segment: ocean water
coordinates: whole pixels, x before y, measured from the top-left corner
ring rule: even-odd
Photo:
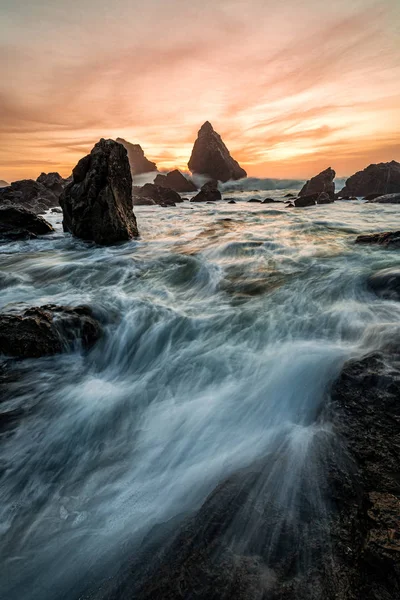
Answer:
[[[291,498],[300,484],[304,463],[313,464],[313,439],[321,427],[329,429],[329,423],[320,423],[316,417],[329,397],[329,388],[345,361],[380,347],[400,322],[400,303],[377,298],[366,287],[369,274],[398,264],[398,252],[353,244],[357,234],[400,228],[399,207],[345,201],[304,209],[287,209],[282,205],[247,204],[248,198],[282,197],[291,189],[255,191],[224,188],[225,196],[236,197],[237,205],[184,203],[175,208],[135,207],[141,239],[105,249],[75,239],[61,231],[61,215],[48,215],[58,231],[50,237],[0,246],[1,309],[46,304],[89,304],[104,325],[104,338],[90,351],[21,362],[21,376],[10,388],[0,410],[25,410],[14,431],[0,439],[0,520],[1,596],[10,600],[74,600],[98,581],[100,569],[113,571],[155,526],[175,517],[178,521],[199,507],[218,482],[266,455],[276,444],[285,443],[290,452],[290,467],[275,477],[276,494]]]

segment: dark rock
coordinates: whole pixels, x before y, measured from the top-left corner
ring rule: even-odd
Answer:
[[[323,192],[317,197],[316,202],[318,204],[326,204],[333,203],[334,201],[334,199],[328,194],[324,192]]]
[[[60,208],[52,208],[51,211],[51,213],[60,214],[62,214],[62,209]]]
[[[158,175],[155,179],[154,184],[163,187],[168,188],[180,193],[188,193],[197,191],[197,188],[192,181],[188,179],[178,170],[174,170],[166,175]]]
[[[251,203],[260,203],[261,205],[262,201],[260,199],[252,198],[253,199],[249,199],[248,202]]]
[[[217,201],[222,199],[222,195],[218,188],[218,182],[215,180],[211,180],[202,186],[201,190],[195,197],[191,199],[191,202],[212,202]]]
[[[382,196],[382,194],[377,193],[374,193],[366,195],[363,199],[368,201],[373,200]],[[350,197],[348,196],[347,196],[344,198],[341,199],[347,199]]]
[[[247,177],[246,171],[233,159],[219,134],[215,132],[211,124],[207,121],[201,128],[198,133],[198,137],[194,145],[191,157],[188,165],[191,172],[197,174],[208,176],[220,181],[225,182],[229,180],[235,180]]]
[[[288,193],[283,197],[287,198],[291,198],[295,197],[295,194],[291,193]]]
[[[122,145],[112,140],[102,140],[95,145],[90,154],[81,159],[73,171],[73,181],[65,189],[60,198],[60,202],[64,217],[63,221],[64,231],[68,231],[77,237],[86,240],[91,240],[102,245],[107,245],[128,240],[138,235],[136,219],[132,209],[132,179],[126,150]]]
[[[138,175],[150,172],[154,172],[157,171],[157,165],[153,162],[149,161],[145,156],[143,150],[139,144],[132,144],[121,138],[117,138],[117,142],[122,145],[127,150],[132,176]]]
[[[90,348],[101,337],[101,328],[97,320],[93,317],[92,312],[88,307],[80,306],[75,308],[52,305],[48,305],[38,308],[30,308],[21,314],[9,313],[0,313],[0,354],[17,358],[35,358],[57,354],[72,348],[78,342],[86,349]]]
[[[263,200],[263,204],[275,203],[279,203],[279,201],[277,200],[275,200],[271,198],[267,198]]]
[[[400,193],[400,163],[394,160],[387,163],[372,164],[362,171],[357,172],[348,179],[345,186],[340,192],[340,196],[348,195],[353,196],[364,197],[373,194],[385,195],[388,194]]]
[[[292,203],[288,203],[287,205],[286,203],[286,208],[295,208],[295,205]]]
[[[178,203],[182,202],[181,198],[179,194],[173,190],[168,188],[149,183],[134,192],[134,202],[136,203],[138,198],[144,198],[148,200],[152,200],[155,204],[167,206],[167,205],[174,206]]]
[[[388,268],[375,273],[368,278],[368,287],[379,296],[387,299],[396,300],[400,300],[400,268]]]
[[[229,199],[228,204],[236,204],[236,201],[232,199],[233,200],[230,200]]]
[[[6,206],[0,208],[0,240],[8,240],[29,239],[34,238],[38,235],[44,235],[54,231],[53,227],[41,217],[32,212],[20,207],[14,206]]]
[[[59,205],[57,196],[43,185],[33,180],[20,180],[12,183],[9,187],[0,188],[0,206],[14,206],[24,208],[38,214],[43,213],[51,208]]]
[[[133,197],[133,205],[136,206],[146,205],[149,206],[153,205],[154,206],[158,204],[153,200],[150,198],[143,198],[139,196],[135,195]]]
[[[319,194],[315,194],[313,195],[300,197],[294,200],[294,206],[299,207],[303,207],[314,206],[316,203],[316,198],[317,200]]]
[[[389,194],[381,196],[378,196],[374,198],[370,198],[368,201],[371,203],[388,204],[400,204],[400,193],[395,193],[397,194]]]
[[[357,237],[355,241],[356,244],[372,244],[379,245],[390,248],[400,248],[400,231],[391,231],[393,232],[388,232],[373,234],[362,235]]]
[[[58,199],[65,187],[70,181],[63,178],[57,172],[47,173],[43,173],[38,177],[36,181],[44,186],[49,189]]]
[[[335,193],[335,185],[334,181],[336,174],[334,170],[330,168],[328,168],[314,177],[305,183],[298,196],[308,197],[312,195],[316,194],[327,193],[333,200]]]

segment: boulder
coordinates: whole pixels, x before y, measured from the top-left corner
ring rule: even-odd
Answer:
[[[236,204],[236,201],[232,199],[233,200],[230,200],[229,199],[228,204]]]
[[[305,183],[299,194],[300,197],[307,197],[316,194],[327,193],[333,200],[335,193],[335,185],[334,181],[336,174],[334,170],[329,167]]]
[[[219,134],[215,132],[211,124],[207,121],[201,128],[198,133],[198,137],[194,145],[188,165],[189,169],[193,173],[211,177],[219,181],[225,182],[229,180],[237,180],[247,177],[246,171],[240,167],[237,161],[233,159]]]
[[[101,139],[94,147],[90,154],[80,160],[73,171],[73,180],[65,189],[60,198],[60,204],[63,210],[63,221],[64,231],[69,231],[75,236],[84,240],[90,240],[102,245],[107,245],[128,240],[138,235],[136,219],[132,209],[132,180],[127,153],[123,146],[112,140]]]
[[[155,179],[154,184],[163,187],[168,188],[180,193],[185,193],[196,192],[197,188],[192,181],[188,179],[178,170],[174,170],[166,175],[158,175]]]
[[[69,181],[62,178],[60,174],[56,172],[52,172],[47,174],[43,173],[38,177],[36,181],[44,186],[48,189],[58,198],[64,190],[65,185],[69,183]]]
[[[203,185],[200,192],[193,198],[192,197],[191,202],[212,202],[217,201],[222,199],[222,195],[218,188],[218,182],[215,180],[211,180]]]
[[[316,203],[316,199],[318,198],[318,194],[314,194],[314,195],[300,197],[294,200],[294,206],[299,207],[303,207],[314,206]]]
[[[11,206],[0,207],[0,241],[36,238],[37,235],[44,235],[54,231],[53,227],[41,217],[32,212],[20,207],[11,205]]]
[[[174,206],[178,203],[183,201],[178,193],[171,189],[160,186],[153,184],[149,183],[134,191],[134,203],[136,204],[139,198],[141,199],[152,200],[156,204],[163,206]]]
[[[288,193],[283,197],[287,198],[291,198],[295,197],[295,194],[292,193]]]
[[[139,144],[133,144],[121,138],[117,138],[117,142],[122,145],[127,150],[132,176],[138,175],[150,172],[154,172],[157,171],[157,165],[153,162],[150,161],[145,157],[144,152]]]
[[[384,203],[391,204],[400,204],[400,193],[395,193],[397,194],[387,194],[382,196],[378,196],[374,198],[370,198],[367,202],[373,203],[386,204]]]
[[[266,204],[278,202],[280,201],[275,200],[272,198],[266,198],[263,200],[263,204]]]
[[[6,187],[0,188],[0,206],[17,206],[32,211],[37,214],[43,213],[49,209],[58,205],[58,197],[50,190],[40,183],[30,179],[13,182],[10,186]]]
[[[382,195],[400,193],[400,163],[394,160],[386,163],[372,164],[362,171],[357,172],[347,180],[345,186],[340,193],[340,197],[348,195],[351,196],[364,197],[373,194],[377,194]]]
[[[42,307],[26,309],[22,314],[14,313],[0,313],[0,355],[22,359],[27,358],[35,358],[57,354],[74,348],[77,343],[87,350],[100,338],[102,331],[99,323],[93,316],[92,311],[87,306],[79,306],[74,308],[52,305],[47,305]]]
[[[248,200],[248,203],[260,203],[261,205],[262,201],[260,199],[252,198]]]
[[[400,268],[387,268],[379,271],[370,276],[367,281],[368,287],[377,295],[386,299],[395,300],[400,300]]]
[[[356,244],[367,244],[380,245],[389,248],[400,248],[400,231],[394,231],[390,232],[386,232],[373,234],[369,234],[358,236],[355,241]]]

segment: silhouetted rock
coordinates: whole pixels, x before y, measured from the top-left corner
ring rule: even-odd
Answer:
[[[53,227],[41,217],[32,212],[18,206],[10,206],[0,207],[0,241],[5,240],[32,239],[39,235],[44,235],[54,231]]]
[[[322,193],[317,193],[307,196],[301,196],[293,201],[296,207],[304,207],[313,206],[317,204],[328,204],[334,202],[333,197],[323,191]]]
[[[400,268],[389,268],[378,271],[368,278],[368,287],[379,296],[387,299],[396,300],[400,300]]]
[[[208,176],[220,181],[225,182],[229,180],[235,180],[247,177],[247,173],[240,166],[231,156],[228,150],[219,134],[215,132],[211,124],[207,121],[201,128],[198,133],[198,137],[194,145],[191,157],[188,165],[191,172],[197,174]]]
[[[26,309],[22,314],[14,313],[0,313],[0,354],[7,356],[19,358],[36,358],[60,353],[72,349],[77,342],[85,348],[89,348],[100,338],[102,331],[99,323],[93,316],[92,312],[88,307],[80,306],[74,308],[52,305],[47,305],[42,307]]]
[[[263,204],[278,203],[282,203],[282,201],[273,199],[274,198],[267,198],[263,200]]]
[[[362,235],[357,237],[355,243],[358,244],[372,244],[384,246],[390,248],[400,248],[400,231],[393,231],[391,232],[385,232],[381,233],[371,234]]]
[[[376,193],[372,193],[374,194],[369,194],[364,197],[363,199],[368,201],[373,200],[382,196],[382,194]],[[345,197],[341,199],[348,199],[349,197],[350,196],[345,196]]]
[[[333,200],[335,193],[335,185],[334,181],[336,174],[334,170],[330,168],[328,168],[306,182],[298,195],[302,197],[307,197],[316,194],[327,193]]]
[[[94,147],[90,154],[80,160],[73,171],[73,181],[65,189],[60,198],[60,202],[64,217],[63,221],[64,231],[68,231],[77,237],[86,240],[92,240],[99,244],[106,245],[128,240],[138,235],[136,219],[132,209],[132,180],[127,153],[122,145],[112,140],[101,139]]]
[[[236,204],[236,201],[232,199],[233,200],[230,200],[229,199],[228,204]]]
[[[316,200],[316,203],[319,204],[326,204],[333,203],[334,201],[333,197],[325,192],[319,194]]]
[[[295,194],[292,193],[288,193],[283,197],[287,198],[291,198],[295,197]]]
[[[0,206],[18,206],[34,212],[37,214],[43,213],[49,209],[58,205],[58,197],[50,190],[40,183],[30,179],[13,182],[9,187],[0,188]]]
[[[215,180],[211,180],[202,186],[201,190],[195,197],[191,199],[191,202],[212,202],[217,201],[222,199],[221,193],[218,189],[218,182]]]
[[[139,202],[139,198],[143,199],[152,200],[156,204],[163,206],[174,206],[178,203],[183,201],[178,193],[171,189],[160,186],[153,184],[149,183],[134,191],[134,203]]]
[[[262,201],[260,199],[252,198],[248,200],[248,203],[260,203],[261,205]]]
[[[385,204],[400,204],[400,193],[396,193],[398,194],[389,194],[381,196],[377,196],[374,198],[369,199],[368,202],[372,203]]]
[[[197,191],[197,188],[192,181],[187,179],[179,170],[175,170],[165,175],[158,175],[155,179],[154,184],[163,187],[168,188],[180,193],[188,193]]]
[[[346,182],[345,186],[340,193],[341,197],[346,195],[353,196],[364,197],[373,194],[377,194],[382,195],[400,193],[400,163],[394,160],[388,163],[370,164],[367,168],[352,175]]]
[[[70,182],[63,178],[57,172],[47,173],[43,173],[37,178],[37,182],[43,185],[53,193],[57,197],[59,197],[63,191],[65,186]]]
[[[125,147],[127,151],[131,170],[132,176],[138,175],[150,172],[154,172],[157,171],[157,167],[156,163],[150,161],[145,157],[144,152],[139,144],[133,144],[121,138],[117,138],[117,142]]]

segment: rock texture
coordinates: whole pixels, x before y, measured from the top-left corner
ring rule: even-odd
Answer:
[[[133,144],[121,138],[117,138],[117,142],[122,145],[127,150],[132,176],[138,175],[150,172],[154,172],[157,171],[157,167],[156,163],[150,161],[145,157],[144,152],[139,144]]]
[[[148,183],[141,188],[134,190],[134,204],[157,204],[161,206],[173,206],[183,201],[178,193],[171,189],[153,184]]]
[[[384,246],[390,248],[400,248],[400,231],[388,232],[373,234],[362,235],[357,237],[355,243],[358,244],[372,244]]]
[[[155,179],[154,184],[162,187],[168,188],[180,193],[188,193],[197,191],[197,188],[193,182],[185,177],[179,170],[175,170],[165,175],[158,175]]]
[[[63,210],[63,221],[64,231],[68,231],[77,237],[86,240],[91,240],[102,245],[107,245],[128,240],[138,235],[136,219],[132,209],[132,180],[127,153],[123,146],[115,141],[102,139],[94,147],[90,154],[81,159],[73,171],[73,180],[65,189],[60,198],[60,203]]]
[[[341,197],[345,195],[363,197],[372,194],[384,195],[389,194],[400,193],[400,163],[396,161],[392,161],[387,163],[372,164],[362,171],[357,172],[347,180],[345,186],[340,193]]]
[[[294,206],[299,207],[304,207],[313,206],[317,204],[328,204],[334,202],[333,197],[325,192],[321,192],[306,196],[302,196],[294,200]]]
[[[191,202],[212,202],[217,201],[222,199],[221,193],[218,189],[218,182],[215,180],[211,180],[202,186],[201,190],[195,197],[191,199]]]
[[[400,268],[387,268],[379,271],[370,276],[367,282],[370,289],[379,296],[391,300],[400,300]]]
[[[28,309],[21,314],[11,313],[0,313],[0,355],[22,359],[27,358],[35,358],[57,354],[72,348],[78,343],[88,350],[100,338],[102,331],[99,323],[93,316],[89,307],[81,306],[75,308],[52,305],[47,305],[41,307]]]
[[[194,145],[190,160],[188,166],[191,172],[197,174],[204,175],[223,182],[230,180],[237,180],[247,177],[246,171],[240,167],[237,161],[233,159],[219,134],[215,132],[211,124],[207,121],[201,128],[198,133],[198,137]]]
[[[300,197],[305,197],[317,194],[325,193],[333,199],[335,194],[335,185],[334,181],[336,174],[334,170],[330,167],[320,173],[316,176],[307,181],[299,193]]]
[[[400,193],[395,193],[397,194],[387,194],[382,196],[378,196],[372,199],[367,200],[371,203],[378,203],[385,204],[383,203],[394,204],[400,204]]]
[[[18,206],[32,211],[38,214],[43,213],[49,209],[58,205],[58,197],[50,190],[40,183],[33,180],[23,180],[14,182],[9,187],[0,188],[0,206]]]
[[[44,235],[54,231],[53,227],[41,217],[37,215],[33,212],[17,206],[0,207],[0,241],[36,238],[39,235]]]
[[[65,187],[70,181],[66,179],[62,178],[60,174],[56,172],[52,172],[47,174],[43,173],[38,177],[36,181],[41,184],[48,189],[58,198],[59,198]]]

